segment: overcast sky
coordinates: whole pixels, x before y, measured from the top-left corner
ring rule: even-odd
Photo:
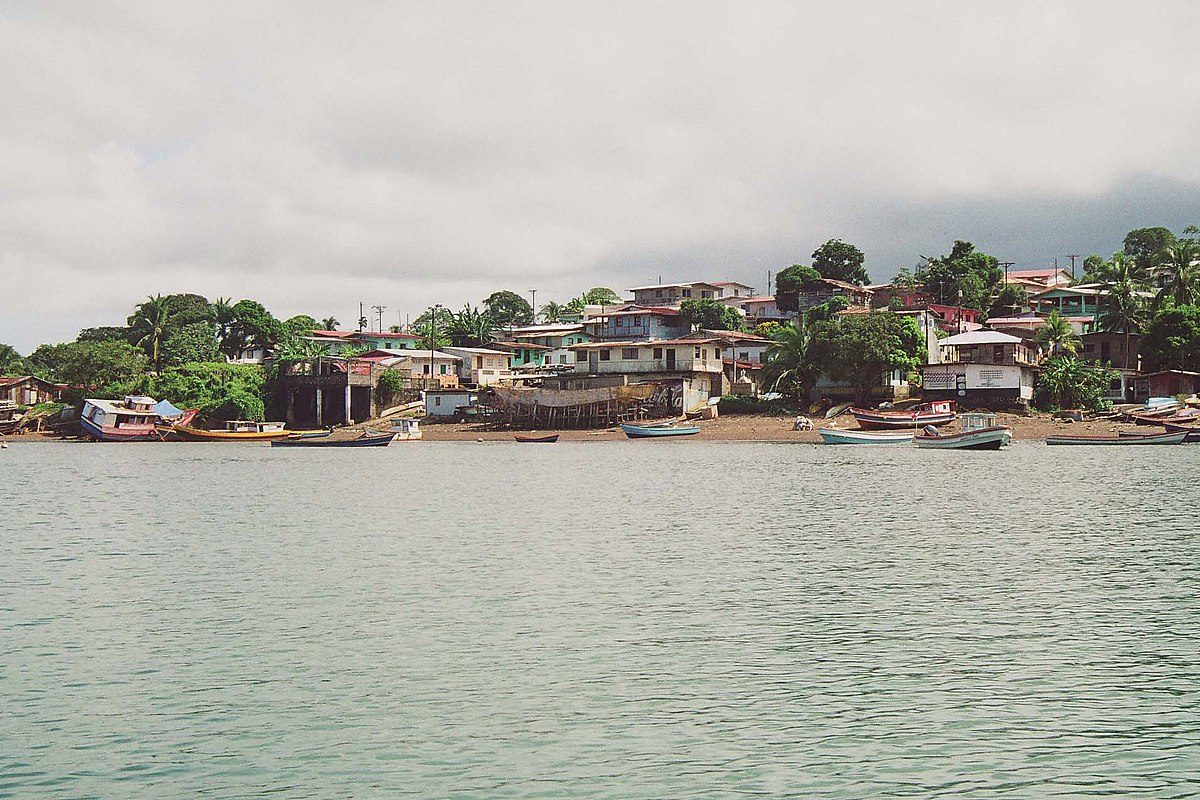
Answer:
[[[281,318],[303,312],[353,325],[360,303],[386,305],[385,326],[436,301],[456,308],[504,288],[562,302],[593,285],[622,289],[658,280],[741,280],[765,292],[767,271],[806,262],[819,244],[835,236],[862,247],[872,276],[882,280],[963,238],[1017,266],[1042,266],[1073,253],[1112,253],[1132,227],[1200,224],[1200,103],[1196,103],[1200,4],[1188,2],[617,2],[59,3],[8,1],[0,7],[0,340],[27,352],[40,342],[70,341],[81,327],[120,323],[146,294],[184,291],[261,301]]]

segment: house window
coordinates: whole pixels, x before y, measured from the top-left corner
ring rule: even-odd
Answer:
[[[692,297],[692,291],[689,289],[683,289],[681,293],[683,297],[688,298]]]
[[[636,360],[638,357],[638,348],[623,348],[622,353],[622,358],[625,360]]]
[[[607,361],[611,360],[611,350],[606,349],[599,351],[599,361]]]
[[[434,405],[436,406],[440,406],[442,401],[442,400],[441,396],[435,396],[434,399]]]
[[[615,321],[615,327],[623,327],[625,321],[623,317],[618,317]]]
[[[658,288],[655,292],[655,298],[659,298],[663,297],[663,290]]]
[[[577,351],[575,354],[575,359],[576,363],[583,363],[587,361],[587,356],[585,352],[581,351]]]
[[[749,360],[749,352],[747,351],[740,352],[738,357],[740,360],[747,361]]]
[[[663,356],[663,350],[661,347],[653,348],[653,359],[661,359]]]
[[[701,358],[701,348],[699,347],[695,347],[694,350],[694,358],[698,359]]]
[[[712,299],[712,292],[701,290],[701,299]]]
[[[441,364],[439,369],[440,373],[440,374],[444,375],[448,373],[448,369],[446,364]]]
[[[993,351],[993,361],[997,363],[1004,361],[1004,345],[995,345]]]

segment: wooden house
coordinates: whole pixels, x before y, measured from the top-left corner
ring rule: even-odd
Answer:
[[[2,376],[0,380],[0,400],[7,400],[16,406],[32,406],[41,403],[58,401],[67,386],[55,384],[35,376]]]

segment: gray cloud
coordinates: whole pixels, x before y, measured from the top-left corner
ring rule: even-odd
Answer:
[[[0,277],[0,339],[26,351],[40,341],[68,340],[82,326],[119,322],[145,293],[179,291],[260,299],[278,313],[355,318],[359,300],[414,314],[434,300],[457,306],[503,287],[563,300],[592,285],[630,286],[655,278],[740,278],[765,290],[765,273],[801,260],[832,236],[858,243],[877,279],[961,239],[1026,266],[1070,253],[1111,252],[1132,226],[1195,224],[1200,163],[1189,156],[1200,129],[1200,109],[1187,100],[1200,60],[1191,38],[1200,13],[1191,3],[1062,3],[414,4],[8,4],[0,12]]]

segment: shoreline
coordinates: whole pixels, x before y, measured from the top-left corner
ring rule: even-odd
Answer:
[[[737,414],[698,422],[701,432],[685,440],[744,442],[764,442],[821,443],[821,437],[813,431],[792,431],[793,416],[751,415]],[[422,422],[422,441],[447,442],[511,441],[516,433],[540,434],[559,433],[561,441],[584,442],[629,441],[619,427],[589,430],[536,431],[479,430],[475,424]],[[997,423],[1013,428],[1013,441],[1041,441],[1048,436],[1068,433],[1100,435],[1115,435],[1117,431],[1135,429],[1134,423],[1107,419],[1075,422],[1053,419],[1050,413],[1038,412],[1027,414],[997,413]],[[82,439],[63,438],[43,433],[0,436],[0,441],[13,443],[66,441],[77,442]],[[832,420],[814,419],[815,426],[854,431],[858,427],[850,415],[842,415]],[[374,427],[367,423],[357,427]]]

